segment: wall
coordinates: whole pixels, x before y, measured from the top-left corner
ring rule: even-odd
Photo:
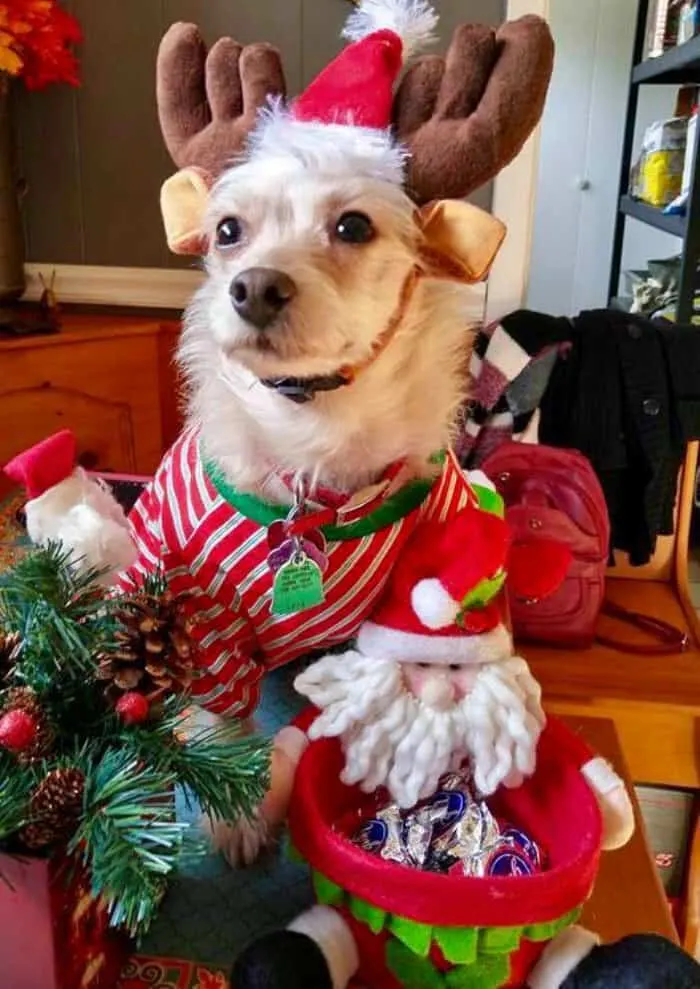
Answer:
[[[290,94],[299,91],[340,48],[339,31],[350,6],[343,0],[157,0],[64,0],[64,4],[80,19],[86,39],[81,51],[84,86],[76,92],[63,87],[36,94],[19,94],[17,109],[21,168],[28,187],[24,208],[28,260],[42,263],[158,267],[178,265],[165,249],[158,210],[158,188],[173,168],[161,142],[154,103],[154,68],[158,41],[169,24],[177,20],[197,21],[209,42],[224,34],[234,34],[242,43],[267,39],[282,50]],[[436,0],[435,5],[441,15],[441,36],[446,39],[455,24],[471,19],[496,24],[503,20],[504,0]],[[482,205],[490,205],[490,186],[473,197]]]
[[[550,21],[556,44],[555,68],[542,126],[529,287],[527,302],[530,308],[558,314],[572,314],[583,308],[606,305],[619,178],[620,163],[638,0],[551,0]]]
[[[554,0],[550,5],[550,20],[557,46],[555,71],[543,121],[527,305],[535,310],[571,315],[583,309],[607,306],[613,238],[619,187],[621,153],[627,106],[629,78],[638,0],[585,0]],[[668,256],[679,251],[681,241],[638,222],[626,220],[622,269],[645,267],[648,259]],[[676,88],[643,86],[640,92],[635,134],[635,158],[640,149],[644,131],[651,122],[673,115]]]

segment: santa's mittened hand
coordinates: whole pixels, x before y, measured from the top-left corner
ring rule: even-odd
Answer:
[[[623,847],[630,841],[635,829],[635,823],[633,806],[623,781],[606,760],[601,757],[596,757],[584,765],[581,770],[597,799],[603,822],[602,848],[607,851]]]
[[[308,744],[308,739],[305,733],[295,726],[291,725],[281,729],[275,737],[272,756],[270,786],[261,806],[261,813],[270,828],[274,829],[283,824],[286,818],[298,764]]]

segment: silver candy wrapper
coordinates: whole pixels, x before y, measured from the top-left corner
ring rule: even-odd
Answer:
[[[438,789],[432,797],[421,802],[411,811],[403,811],[394,804],[390,804],[377,811],[374,818],[365,821],[353,836],[353,841],[365,850],[386,860],[429,871],[472,876],[515,876],[530,875],[541,870],[543,864],[541,850],[535,841],[523,831],[509,824],[500,824],[484,800],[479,799],[466,773],[450,773],[441,778]]]

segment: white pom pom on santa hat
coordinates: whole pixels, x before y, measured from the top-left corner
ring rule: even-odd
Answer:
[[[433,42],[438,21],[438,15],[426,0],[360,0],[354,12],[349,16],[342,34],[345,39],[356,42],[378,31],[387,30],[392,31],[401,39],[404,59]]]
[[[460,609],[459,602],[454,600],[441,582],[436,578],[426,578],[415,584],[411,593],[411,603],[413,610],[418,618],[426,628],[433,630],[445,628],[454,624],[458,616]]]

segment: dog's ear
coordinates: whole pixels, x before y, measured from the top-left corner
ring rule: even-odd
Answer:
[[[176,254],[191,255],[200,255],[206,253],[207,247],[202,228],[211,182],[209,174],[200,169],[189,167],[181,170],[166,180],[161,189],[161,210],[169,248]]]
[[[488,213],[466,202],[455,200],[445,200],[429,204],[418,211],[418,221],[423,233],[421,257],[425,272],[430,277],[442,278],[471,283],[481,282],[486,276],[507,233],[503,223]]]

